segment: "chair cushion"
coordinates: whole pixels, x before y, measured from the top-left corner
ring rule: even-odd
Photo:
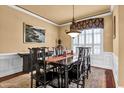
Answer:
[[[68,73],[68,78],[72,80],[75,79],[77,79],[77,71],[72,71],[71,69]]]
[[[46,81],[52,81],[53,79],[58,77],[58,73],[56,72],[55,72],[49,71],[51,72],[47,72],[46,75]],[[40,77],[40,80],[43,81],[44,79],[44,73],[42,73]]]

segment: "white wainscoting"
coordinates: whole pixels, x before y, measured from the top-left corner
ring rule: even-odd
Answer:
[[[0,56],[0,77],[2,77],[13,74],[19,72],[21,72],[23,68],[23,59],[16,53],[1,53]]]
[[[19,72],[21,72],[23,69],[23,59],[16,53],[4,53],[0,54],[0,77],[2,77],[13,74]],[[116,57],[113,53],[109,52],[105,52],[99,55],[92,55],[91,58],[91,65],[94,66],[104,68],[111,69],[113,72],[114,77],[117,88],[118,86],[118,62],[117,55]]]
[[[109,52],[105,52],[99,55],[91,55],[91,66],[99,67],[102,68],[111,69],[113,72],[114,77],[116,85],[117,88],[118,86],[118,62],[117,55],[116,57],[113,53]]]
[[[113,72],[116,85],[117,88],[118,86],[118,81],[119,83],[118,78],[118,58],[114,53],[113,55]]]

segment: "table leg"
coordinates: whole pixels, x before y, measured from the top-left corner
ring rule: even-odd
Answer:
[[[31,88],[33,88],[33,80],[31,76]]]
[[[65,87],[68,88],[68,66],[65,66]]]
[[[59,74],[58,86],[60,89],[61,87],[61,65],[58,70]]]

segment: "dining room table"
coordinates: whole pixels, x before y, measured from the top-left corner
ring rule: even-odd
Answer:
[[[68,86],[68,68],[69,68],[69,66],[73,63],[76,62],[77,59],[77,56],[75,54],[72,54],[72,53],[68,53],[64,55],[60,55],[60,56],[52,56],[52,57],[47,58],[47,60],[46,60],[47,64],[51,64],[52,63],[53,64],[59,65],[61,67],[62,66],[64,67],[64,73],[65,73],[65,80],[64,80],[64,83],[65,85],[64,85],[65,88],[68,88],[69,86]],[[60,87],[62,87],[60,83]],[[60,74],[60,77],[61,77],[61,74]],[[60,80],[61,80],[61,79]],[[61,81],[60,81],[61,82]]]

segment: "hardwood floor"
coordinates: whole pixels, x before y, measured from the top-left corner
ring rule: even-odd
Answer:
[[[0,82],[8,80],[18,76],[26,74],[27,73],[22,72],[18,72],[20,73],[17,73],[3,77],[0,78]]]
[[[86,81],[86,86],[84,87],[89,88],[115,88],[115,84],[113,75],[112,70],[100,68],[98,67],[92,67],[91,70],[91,74],[89,74],[89,77]],[[2,88],[6,87],[11,88],[29,88],[30,86],[30,74],[25,73],[21,72],[19,73],[18,73],[8,76],[1,78],[0,79],[0,83],[1,81],[0,86]],[[72,84],[72,88],[76,86]]]
[[[100,69],[104,69],[105,70],[106,82],[106,88],[116,88],[115,81],[114,80],[114,76],[112,70],[103,68],[97,67],[92,66],[92,67]]]
[[[106,77],[106,87],[109,88],[113,88],[111,87],[115,88],[116,87],[115,84],[114,77],[112,71],[113,70],[107,70],[105,71]],[[111,81],[110,79],[111,76]]]

